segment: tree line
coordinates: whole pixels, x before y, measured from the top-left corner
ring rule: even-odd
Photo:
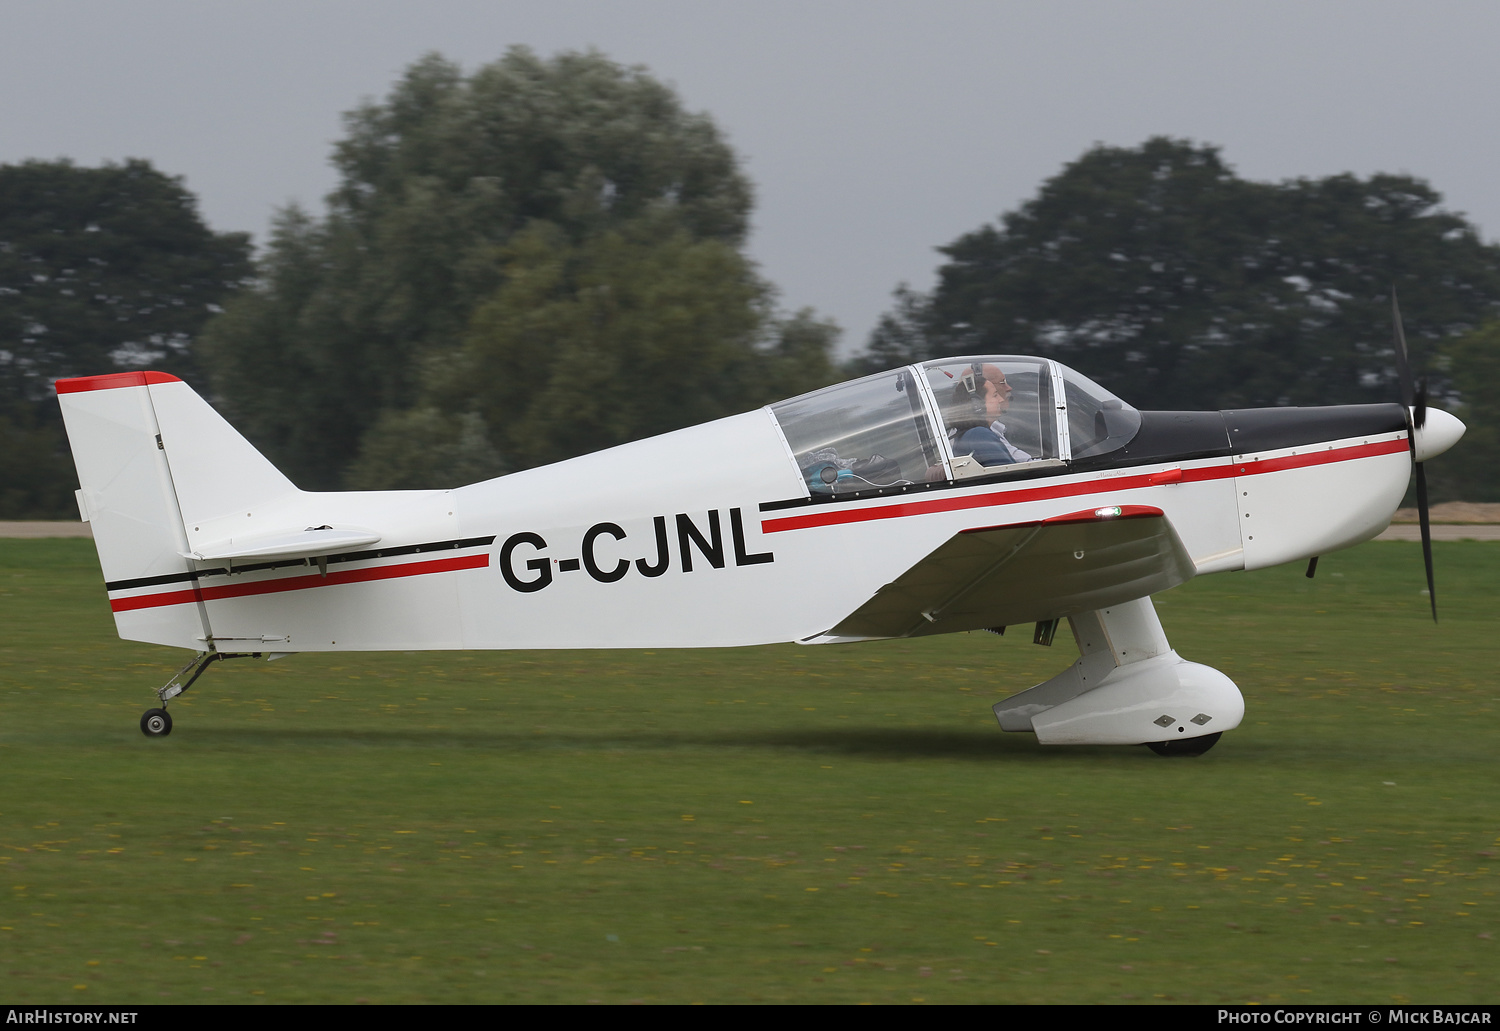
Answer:
[[[1240,179],[1212,146],[1156,137],[1135,148],[1095,146],[1042,185],[1036,198],[937,250],[946,257],[930,294],[901,287],[873,334],[861,366],[874,369],[947,354],[1036,353],[1073,365],[1139,407],[1160,410],[1223,410],[1261,406],[1351,404],[1400,400],[1390,305],[1396,289],[1415,370],[1426,375],[1430,397],[1470,423],[1468,439],[1428,467],[1437,500],[1500,501],[1496,415],[1500,400],[1500,246],[1485,243],[1467,219],[1442,209],[1440,195],[1421,179],[1404,175],[1340,176],[1269,183]]]
[[[902,286],[865,347],[841,366],[833,359],[838,327],[810,311],[785,312],[744,251],[754,193],[720,130],[647,73],[588,52],[543,59],[520,47],[470,74],[435,54],[410,66],[385,98],[350,111],[332,157],[340,178],[321,213],[283,209],[259,257],[245,234],[211,232],[183,183],[138,160],[86,169],[62,161],[0,166],[0,518],[68,517],[75,483],[50,386],[56,377],[150,367],[186,378],[304,489],[451,487],[755,407],[863,372],[952,353],[1043,353],[1079,368],[1141,408],[1196,409],[1395,400],[1388,291],[1397,286],[1417,366],[1429,372],[1432,396],[1470,421],[1470,440],[1431,469],[1437,496],[1500,501],[1492,458],[1500,452],[1500,253],[1420,179],[1385,175],[1264,183],[1239,179],[1214,147],[1160,138],[1133,148],[1093,147],[1019,208],[943,247],[936,288],[925,295]]]

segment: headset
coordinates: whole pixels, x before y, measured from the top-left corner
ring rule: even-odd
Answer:
[[[979,387],[985,380],[981,364],[975,361],[961,374],[960,381],[969,393],[969,400],[971,411],[976,417],[984,418],[987,414],[985,398]]]

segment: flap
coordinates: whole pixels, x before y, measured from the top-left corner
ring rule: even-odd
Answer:
[[[185,556],[200,561],[284,558],[310,558],[359,549],[378,543],[382,538],[368,529],[360,528],[333,529],[330,525],[296,530],[287,530],[226,539],[205,544]]]
[[[1162,510],[1146,506],[1110,506],[1033,522],[973,529],[955,535],[886,586],[823,636],[846,639],[920,636],[1045,621],[1144,597],[1182,584],[1194,575],[1195,565]]]

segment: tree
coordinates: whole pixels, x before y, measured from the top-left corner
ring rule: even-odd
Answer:
[[[1433,460],[1428,467],[1430,492],[1434,500],[1462,500],[1474,502],[1500,502],[1500,322],[1492,322],[1446,345],[1441,360],[1452,388],[1451,394],[1443,400],[1444,405],[1466,423],[1465,436],[1453,450]]]
[[[455,415],[425,404],[405,410],[388,409],[366,434],[360,454],[345,475],[346,485],[354,489],[391,490],[426,488],[432,486],[435,474],[454,484],[475,483],[508,472],[507,465],[491,443],[486,425],[478,414],[470,411]]]
[[[1500,248],[1482,243],[1471,224],[1440,208],[1441,197],[1425,182],[1402,175],[1338,176],[1263,184],[1238,178],[1213,147],[1156,137],[1137,148],[1095,147],[1047,182],[1030,202],[945,247],[936,290],[916,304],[906,297],[886,322],[917,331],[879,339],[896,359],[942,353],[1035,352],[1075,365],[1139,407],[1192,409],[1385,401],[1397,398],[1389,314],[1391,285],[1397,286],[1416,363],[1421,368],[1443,342],[1468,332],[1500,311]]]
[[[198,215],[195,199],[182,183],[139,159],[84,169],[63,161],[0,166],[0,436],[5,442],[0,467],[0,517],[71,515],[73,475],[52,393],[52,382],[59,377],[153,367],[201,382],[193,345],[205,321],[251,273],[249,238],[243,233],[213,233]]]
[[[95,169],[76,167],[66,161],[0,166],[0,336],[5,354],[0,359],[0,404],[50,398],[54,378],[150,365],[192,380],[198,377],[191,344],[207,318],[250,274],[248,235],[239,233],[213,234],[198,216],[195,200],[180,181],[154,170],[147,161],[134,160]]]
[[[292,209],[279,218],[257,288],[238,299],[210,330],[208,348],[215,385],[230,416],[303,486],[373,485],[375,448],[392,460],[395,442],[461,438],[462,405],[479,404],[489,441],[470,444],[511,468],[559,456],[582,443],[543,446],[546,400],[528,396],[526,416],[502,403],[548,379],[541,366],[563,352],[619,372],[656,348],[674,349],[680,367],[720,362],[717,348],[765,336],[767,294],[741,253],[752,195],[731,151],[709,118],[685,111],[675,94],[640,68],[624,68],[595,53],[566,53],[546,61],[517,47],[470,76],[436,54],[411,65],[386,99],[351,112],[333,160],[341,176],[322,221]],[[640,413],[643,395],[632,395],[630,416],[611,416],[610,438],[682,424]],[[673,304],[703,321],[669,343],[645,344],[646,325],[671,332]],[[576,320],[609,309],[613,329],[588,340]],[[629,300],[601,309],[588,291],[628,284]],[[451,487],[462,470],[427,463],[429,482]],[[640,262],[671,279],[655,285],[621,262]],[[719,407],[688,406],[677,413],[727,413]],[[705,308],[709,296],[725,310]]]
[[[476,311],[464,342],[450,363],[430,375],[430,397],[442,410],[480,412],[501,452],[519,468],[542,464],[736,412],[825,383],[833,376],[827,356],[837,330],[804,312],[788,321],[769,316],[770,292],[741,253],[721,239],[692,236],[674,219],[645,216],[573,244],[555,224],[539,222],[517,236],[504,255],[504,285]]]
[[[77,480],[60,426],[42,420],[37,413],[22,409],[9,415],[0,415],[0,520],[76,518],[73,495]],[[43,407],[39,402],[35,407],[39,410]]]

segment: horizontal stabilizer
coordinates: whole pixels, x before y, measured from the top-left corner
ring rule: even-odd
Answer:
[[[380,535],[363,528],[335,529],[327,526],[294,531],[290,530],[237,538],[230,538],[200,545],[186,556],[200,561],[319,557],[367,547],[381,541]]]
[[[878,592],[825,635],[844,639],[906,637],[999,627],[1050,620],[1143,597],[1179,585],[1193,576],[1196,567],[1162,510],[1145,506],[1112,506],[1033,522],[967,530],[955,535]]]

